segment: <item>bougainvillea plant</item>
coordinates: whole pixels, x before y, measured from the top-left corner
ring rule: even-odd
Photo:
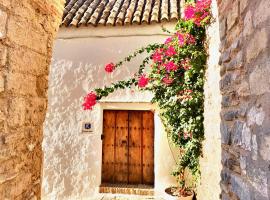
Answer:
[[[127,80],[119,81],[109,86],[102,88],[98,88],[91,92],[85,97],[83,106],[85,110],[91,110],[97,101],[118,89],[124,89],[133,86],[137,87],[141,90],[151,91],[154,95],[152,102],[157,104],[160,109],[160,116],[172,143],[180,149],[180,154],[176,169],[173,173],[178,179],[180,185],[181,191],[185,191],[185,187],[184,173],[186,169],[190,170],[196,179],[200,176],[199,163],[199,159],[202,153],[202,142],[204,138],[203,116],[204,108],[204,96],[203,91],[205,66],[207,61],[206,38],[206,27],[211,23],[211,15],[210,10],[211,0],[186,0],[184,10],[184,17],[178,21],[174,33],[167,31],[170,35],[163,44],[151,44],[146,47],[139,49],[116,64],[110,63],[105,66],[105,72],[110,73],[122,66],[124,62],[128,62],[139,54],[146,52],[150,55],[146,57],[138,68],[138,72],[132,77]]]

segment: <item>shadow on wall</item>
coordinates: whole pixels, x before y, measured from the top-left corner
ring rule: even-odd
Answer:
[[[270,199],[270,176],[269,172],[270,150],[270,136],[269,132],[270,126],[270,97],[269,88],[270,62],[269,58],[270,52],[269,48],[270,14],[269,15],[270,4],[270,0],[252,1],[245,0],[237,1],[220,1],[219,6],[219,25],[221,42],[220,49],[221,80],[219,85],[222,96],[221,120],[222,152],[221,151],[222,161],[221,184],[222,192],[221,199],[260,200],[266,200]]]
[[[72,196],[75,198],[86,196],[90,193],[94,193],[95,187],[91,187],[100,182],[100,163],[101,151],[99,148],[101,145],[100,137],[89,135],[83,135],[81,132],[81,122],[89,118],[89,113],[83,111],[81,107],[82,97],[86,92],[86,88],[87,83],[83,82],[90,76],[89,68],[92,68],[87,65],[78,65],[68,61],[61,60],[53,62],[50,75],[49,88],[49,104],[46,119],[44,126],[44,132],[43,149],[44,153],[43,186],[43,197],[46,199],[64,199],[75,194],[79,196]]]

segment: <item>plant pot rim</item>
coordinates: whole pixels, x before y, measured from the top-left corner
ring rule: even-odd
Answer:
[[[179,188],[175,186],[171,186],[171,187],[164,188],[166,189],[164,190],[167,195],[169,195],[173,197],[183,197],[185,196],[175,196],[171,194],[170,194],[168,190],[172,189],[173,188]],[[185,197],[192,197],[195,195],[193,194],[195,194],[193,190],[189,190],[189,191],[191,194]]]

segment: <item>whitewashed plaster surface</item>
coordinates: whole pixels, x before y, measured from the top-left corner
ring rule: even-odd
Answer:
[[[216,200],[220,199],[220,195],[221,191],[220,184],[221,178],[220,173],[222,168],[221,161],[221,135],[220,131],[221,121],[220,117],[221,107],[221,101],[222,97],[220,92],[219,83],[221,78],[220,75],[220,67],[218,64],[220,55],[219,48],[220,43],[219,24],[219,20],[215,20],[215,21],[209,28],[207,34],[208,34],[209,52],[209,57],[206,72],[206,80],[204,88],[205,99],[204,112],[204,117],[205,139],[203,143],[203,157],[200,161],[201,169],[201,180],[200,184],[198,188],[198,193],[197,200]],[[212,12],[215,18],[218,19],[218,15],[217,2],[212,0]]]
[[[100,138],[102,131],[102,109],[106,108],[123,109],[154,109],[155,107],[148,103],[152,96],[150,93],[142,93],[136,90],[125,90],[115,93],[104,100],[105,103],[98,104],[93,111],[83,111],[82,107],[83,97],[85,95],[94,88],[103,86],[117,80],[122,79],[134,74],[137,69],[140,58],[109,75],[104,72],[104,65],[109,62],[115,62],[127,55],[135,49],[152,42],[163,42],[165,37],[163,34],[152,34],[152,32],[145,32],[140,36],[136,36],[136,30],[132,36],[125,33],[120,37],[113,35],[116,31],[106,30],[96,34],[96,36],[84,34],[80,35],[80,29],[75,29],[76,34],[71,32],[66,38],[67,31],[60,31],[59,36],[55,43],[53,58],[49,80],[49,99],[48,110],[44,127],[44,139],[43,143],[44,159],[43,182],[42,199],[62,200],[71,199],[90,199],[98,194],[98,187],[101,182],[101,174],[102,142]],[[156,110],[155,117],[155,190],[156,194],[160,194],[166,186],[170,186],[174,181],[170,174],[174,164],[174,160],[171,152],[160,120]],[[93,123],[94,131],[92,134],[82,134],[81,127],[84,121]],[[99,33],[102,37],[98,37]]]

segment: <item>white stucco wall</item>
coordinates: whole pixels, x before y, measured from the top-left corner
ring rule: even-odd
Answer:
[[[204,106],[204,117],[205,139],[203,143],[203,156],[200,161],[201,177],[201,181],[197,193],[198,191],[197,200],[216,200],[220,199],[221,190],[220,186],[222,165],[221,162],[221,135],[220,131],[221,121],[220,115],[221,111],[221,104],[222,96],[220,91],[219,84],[221,79],[219,62],[220,54],[219,49],[220,45],[219,20],[215,20],[215,21],[208,29],[207,36],[208,34],[209,55],[205,77],[206,77],[204,88],[205,101]],[[218,15],[217,2],[212,0],[212,13],[215,19],[218,19]]]
[[[115,62],[127,55],[135,49],[147,44],[154,42],[163,42],[166,36],[162,34],[161,28],[157,25],[144,27],[138,26],[117,28],[113,27],[69,29],[61,29],[55,44],[53,58],[49,80],[49,102],[46,120],[44,127],[44,139],[43,143],[44,159],[43,182],[43,199],[90,199],[98,194],[98,188],[101,182],[102,141],[100,136],[102,132],[102,109],[106,108],[123,109],[155,109],[155,107],[149,103],[152,96],[150,93],[143,93],[136,91],[126,90],[117,92],[110,96],[101,103],[97,105],[93,111],[83,111],[81,105],[83,100],[83,96],[94,88],[103,86],[117,80],[133,75],[136,70],[141,59],[140,58],[109,75],[104,72],[104,65],[109,62]],[[170,174],[175,163],[166,138],[162,125],[158,116],[158,110],[155,113],[155,191],[158,196],[166,186],[174,185],[174,179]],[[81,129],[82,121],[93,122],[94,130],[93,134],[82,134]]]

